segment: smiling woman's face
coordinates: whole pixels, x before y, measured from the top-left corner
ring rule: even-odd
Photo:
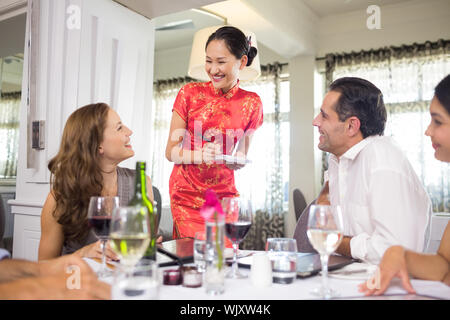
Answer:
[[[450,115],[435,96],[432,101],[430,107],[431,121],[425,133],[425,134],[431,138],[433,148],[435,149],[435,158],[442,161],[446,162],[450,162]]]
[[[111,108],[110,108],[108,112],[107,120],[105,129],[103,135],[103,140],[99,148],[99,153],[103,158],[115,163],[118,163],[135,155],[131,146],[130,141],[130,136],[132,135],[132,131],[122,123],[120,118],[118,114]]]
[[[247,56],[243,56],[241,59],[237,59],[228,49],[224,40],[212,40],[208,45],[206,49],[206,54],[205,69],[215,88],[220,89],[225,93],[235,86],[237,82],[240,70],[241,70],[246,66],[247,60]]]

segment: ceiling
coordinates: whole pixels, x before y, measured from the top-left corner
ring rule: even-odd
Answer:
[[[207,12],[195,9],[191,9],[185,11],[155,18],[155,28],[157,29],[155,39],[155,46],[156,50],[165,50],[178,47],[188,46],[192,44],[193,38],[196,31],[207,27],[224,24],[224,20],[220,17],[209,14]],[[184,22],[185,21],[192,21],[192,25],[185,28],[170,30],[158,30],[159,28],[163,28],[166,26],[170,26],[170,23]]]
[[[194,8],[199,8],[203,6],[207,5],[211,3],[217,2],[217,0],[113,0],[146,17],[151,19],[168,14],[178,12],[189,9]]]
[[[358,10],[367,8],[368,6],[376,4],[376,5],[381,6],[408,1],[409,0],[302,0],[308,7],[312,9],[315,14],[319,17],[323,17],[335,14],[339,14]]]
[[[159,51],[189,46],[196,31],[206,27],[224,24],[223,16],[227,19],[228,24],[253,31],[256,35],[258,42],[262,44],[284,58],[289,58],[304,53],[309,54],[314,53],[316,42],[317,23],[321,19],[328,16],[359,10],[364,10],[370,5],[375,3],[380,6],[415,0],[276,0],[229,0],[225,1],[209,0],[114,0],[141,14],[154,20],[156,28],[155,45],[155,50]],[[177,24],[184,22],[185,29],[181,26],[175,30],[157,30],[173,23]],[[190,8],[205,9],[219,15],[209,14],[203,11]]]

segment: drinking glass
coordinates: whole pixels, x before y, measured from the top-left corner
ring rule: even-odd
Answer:
[[[143,256],[150,242],[150,235],[148,215],[147,215],[140,205],[135,206],[119,207],[114,210],[111,226],[110,236],[111,240],[111,246],[120,258],[120,263],[126,267],[131,268],[136,265]]]
[[[102,265],[100,269],[97,273],[99,278],[110,276],[113,273],[106,267],[106,257],[105,253],[106,249],[106,244],[109,238],[110,227],[111,217],[114,209],[119,206],[119,197],[103,197],[95,196],[90,198],[88,210],[88,223],[91,228],[96,236],[101,242],[102,256]]]
[[[130,269],[128,266],[118,265],[115,271],[111,294],[113,300],[154,300],[158,299],[159,289],[159,283],[157,262],[149,259],[143,259]]]
[[[204,231],[199,231],[201,232],[196,232],[194,238],[194,261],[198,271],[203,273],[206,269],[205,253],[206,245],[206,235]]]
[[[240,279],[248,277],[239,272],[237,264],[237,252],[239,244],[246,236],[252,224],[253,215],[250,201],[234,197],[236,198],[223,198],[221,203],[225,214],[225,230],[226,236],[233,242],[233,259],[231,271],[226,276],[226,278]]]
[[[320,205],[312,205],[310,209],[309,215],[307,232],[308,238],[314,248],[320,255],[322,267],[322,287],[315,289],[312,293],[315,295],[325,299],[329,299],[338,296],[338,293],[329,287],[328,280],[328,263],[329,255],[333,253],[338,247],[342,240],[343,236],[343,219],[340,206]]]
[[[268,253],[272,266],[272,278],[274,283],[288,284],[293,283],[296,277],[297,255],[297,243],[295,239],[289,238],[268,238],[266,242],[266,248],[265,248]]]

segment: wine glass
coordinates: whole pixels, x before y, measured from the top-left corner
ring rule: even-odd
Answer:
[[[110,228],[111,249],[120,257],[120,263],[131,271],[143,256],[150,242],[149,218],[142,206],[138,205],[137,206],[119,207],[114,210],[112,221]]]
[[[328,284],[328,263],[329,255],[333,253],[339,246],[343,238],[343,219],[340,206],[322,205],[312,205],[309,214],[307,234],[309,240],[314,248],[320,255],[322,267],[322,286],[314,290],[312,293],[325,299],[329,299],[338,296],[338,292],[330,288]]]
[[[237,251],[239,243],[245,238],[252,224],[253,215],[250,201],[239,198],[223,198],[221,203],[225,214],[225,230],[227,237],[233,242],[233,261],[231,271],[225,276],[228,278],[232,278],[236,279],[247,278],[247,276],[240,273],[237,266]]]
[[[88,210],[88,223],[91,228],[96,236],[101,242],[102,256],[102,264],[101,268],[98,272],[98,277],[105,277],[113,274],[106,266],[106,257],[105,253],[106,249],[106,244],[109,238],[110,227],[110,223],[112,215],[114,209],[119,206],[119,197],[106,197],[94,196],[90,198]]]

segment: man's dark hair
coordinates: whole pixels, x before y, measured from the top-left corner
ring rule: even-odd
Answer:
[[[437,86],[435,88],[435,95],[439,101],[444,107],[449,115],[450,113],[450,74],[445,77],[445,78],[441,80]]]
[[[340,121],[344,121],[350,117],[355,116],[361,121],[360,129],[364,138],[375,135],[383,135],[387,116],[382,93],[375,85],[368,81],[360,78],[352,77],[345,77],[335,80],[330,86],[329,90],[341,93],[338,101],[335,106],[335,110],[337,113]]]

